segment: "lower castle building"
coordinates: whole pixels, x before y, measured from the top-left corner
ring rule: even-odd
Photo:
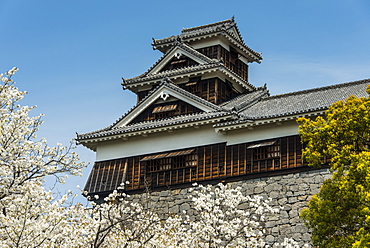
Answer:
[[[224,21],[192,28],[183,29],[181,34],[162,39],[153,39],[153,47],[164,54],[148,71],[134,78],[123,79],[122,86],[138,95],[136,105],[110,126],[97,131],[77,135],[77,142],[96,152],[96,160],[84,189],[90,194],[107,195],[125,181],[131,182],[126,187],[127,193],[139,196],[144,189],[151,188],[154,199],[167,202],[166,211],[175,212],[192,209],[186,197],[188,188],[195,182],[204,184],[222,182],[241,186],[247,194],[258,194],[272,199],[272,205],[284,207],[279,215],[271,218],[266,224],[268,231],[266,239],[271,243],[289,236],[301,242],[309,242],[310,236],[299,216],[300,210],[305,207],[310,196],[317,193],[322,182],[330,176],[327,169],[311,169],[302,160],[302,144],[298,135],[297,117],[313,118],[324,114],[326,109],[334,102],[347,99],[351,94],[358,97],[367,96],[366,90],[370,80],[363,80],[307,90],[271,96],[266,86],[254,86],[248,80],[248,63],[261,63],[262,58],[260,53],[254,51],[246,45],[233,18]]]

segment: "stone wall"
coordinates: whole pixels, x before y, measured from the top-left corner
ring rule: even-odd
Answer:
[[[312,195],[318,193],[320,186],[325,179],[330,178],[329,169],[315,170],[269,177],[264,177],[228,183],[235,187],[240,186],[245,194],[252,195],[259,195],[266,199],[271,199],[270,206],[277,208],[282,208],[278,214],[268,216],[265,226],[267,231],[265,240],[269,243],[281,242],[286,238],[292,238],[301,245],[310,243],[310,233],[299,216],[300,211],[307,206],[308,199],[309,201]],[[161,214],[173,213],[180,214],[185,210],[190,216],[196,212],[192,208],[192,201],[188,197],[190,194],[188,188],[182,189],[170,189],[157,192],[152,192],[149,196],[144,194],[134,196],[134,201],[140,201],[145,203],[148,208],[159,210]]]

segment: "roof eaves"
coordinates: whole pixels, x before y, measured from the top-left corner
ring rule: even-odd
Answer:
[[[94,133],[111,130],[115,125],[121,121],[128,115],[133,111],[136,109],[158,90],[164,85],[167,87],[172,89],[176,91],[181,94],[183,94],[192,99],[217,111],[221,111],[223,109],[222,108],[195,95],[171,83],[169,79],[165,77],[166,78],[163,78],[161,83],[146,96],[144,98],[131,108],[111,125],[105,128],[99,130],[84,134],[78,135],[77,139],[79,140],[82,135],[94,134]]]
[[[211,29],[205,29],[211,26],[215,27],[218,25],[210,24],[198,27],[187,29],[182,29],[188,32],[182,32],[179,36],[173,36],[159,40],[155,40],[152,44],[154,46],[169,43],[187,40],[197,36],[201,36],[213,34],[222,34],[238,47],[245,52],[250,54],[251,56],[256,62],[261,63],[262,57],[261,53],[256,52],[246,45],[235,22],[234,22],[228,27],[219,28]],[[241,40],[237,39],[231,31],[232,27],[235,27]],[[228,19],[230,20],[223,21],[218,23],[224,23],[233,19]],[[197,31],[198,32],[189,32],[190,31]]]
[[[167,86],[172,89],[180,93],[181,94],[185,95],[190,98],[197,101],[202,104],[206,105],[210,107],[216,111],[219,111],[223,109],[217,105],[210,102],[194,94],[187,91],[172,83],[166,83],[166,87]]]
[[[217,67],[222,64],[221,62],[212,60],[214,61],[213,62],[208,64],[200,65],[195,65],[166,71],[158,73],[144,77],[140,78],[134,78],[125,80],[125,82],[123,86],[125,87],[138,83],[153,80],[160,79],[166,76],[169,77],[187,73],[199,70],[210,69],[214,67]]]
[[[284,117],[288,116],[292,116],[296,115],[303,114],[320,111],[326,111],[328,108],[328,106],[321,106],[321,107],[305,109],[303,110],[289,112],[273,115],[260,116],[256,117],[250,117],[246,116],[244,117],[253,120],[262,120],[274,118]],[[241,113],[240,115],[242,115]]]
[[[187,115],[181,116],[172,117],[159,120],[155,120],[132,124],[127,126],[104,131],[97,132],[85,134],[81,134],[78,140],[80,144],[84,141],[110,137],[109,140],[112,139],[128,137],[133,136],[140,135],[144,133],[152,133],[157,132],[166,131],[170,129],[178,129],[185,128],[191,126],[210,124],[223,120],[227,119],[232,118],[233,114],[229,112],[213,112],[209,113],[195,113]]]
[[[154,39],[153,37],[153,41],[152,45],[155,50],[156,45],[161,45],[166,43],[170,43],[176,41],[176,40],[195,36],[200,35],[208,34],[216,31],[220,31],[222,29],[220,28],[215,30],[211,29],[210,28],[224,25],[228,23],[231,25],[235,24],[234,19],[235,18],[230,19],[214,23],[204,25],[190,28],[183,28],[181,34],[180,34],[176,36],[173,35],[169,37],[161,39]]]
[[[265,97],[269,95],[269,91],[266,86],[262,86],[264,87],[260,87],[255,91],[246,93],[238,96],[228,101],[221,104],[220,106],[224,108],[224,109],[228,109],[238,111],[242,111],[253,104]],[[255,94],[254,95],[251,99],[248,99],[251,94]],[[247,98],[247,99],[246,99],[243,98]],[[240,103],[237,102],[242,102]]]
[[[323,115],[325,114],[325,108],[320,109],[309,111],[304,111],[298,112],[293,114],[293,113],[285,115],[280,115],[272,116],[264,118],[244,117],[237,120],[214,124],[213,126],[216,132],[224,132],[244,128],[248,128],[253,129],[254,126],[258,126],[268,124],[274,123],[278,124],[285,121],[293,121],[301,117],[309,117]]]
[[[143,78],[149,74],[155,67],[167,57],[167,55],[177,48],[181,48],[205,62],[208,63],[215,63],[215,60],[211,59],[203,54],[199,52],[182,42],[180,42],[175,46],[173,47],[168,51],[159,59],[144,73],[138,76],[128,79],[124,79],[122,85],[126,85],[130,83],[131,81],[136,80]],[[170,70],[169,70],[167,71],[172,71]]]
[[[225,20],[209,24],[199,26],[190,28],[184,28],[182,29],[182,33],[196,30],[203,29],[214,26],[216,26],[228,23],[235,24],[234,17],[231,18],[226,20]]]
[[[246,89],[250,89],[250,88],[254,90],[256,90],[256,87],[254,86],[250,83],[244,79],[236,73],[227,67],[222,63],[220,63],[220,69],[223,68],[221,69],[225,70],[231,75],[237,79],[239,79],[237,80],[243,83],[239,83],[240,85]]]
[[[251,84],[233,71],[227,67],[220,61],[213,60],[213,63],[208,64],[191,66],[177,69],[171,70],[166,71],[145,77],[141,78],[137,78],[125,80],[125,84],[124,87],[127,88],[136,84],[141,83],[148,82],[149,85],[151,81],[156,80],[160,80],[165,77],[173,77],[201,70],[210,69],[214,68],[218,70],[223,70],[232,77],[244,88],[250,90],[256,90],[256,87]]]
[[[233,36],[233,34],[228,30],[224,31],[220,33],[222,34],[227,38],[235,45],[239,47],[239,49],[243,50],[244,52],[249,53],[253,56],[251,56],[257,63],[261,63],[261,60],[263,60],[262,54],[255,51],[248,46],[243,42],[241,42]]]
[[[160,88],[162,84],[159,85],[151,91],[150,91],[148,95],[147,95],[136,104],[132,107],[124,114],[114,122],[114,123],[107,127],[102,129],[80,135],[85,135],[94,134],[99,132],[111,130],[112,128],[113,127],[122,120],[129,114],[137,108],[144,102],[145,102],[147,98],[148,98],[152,95]]]
[[[210,58],[203,54],[199,52],[193,48],[184,43],[181,43],[180,46],[185,50],[192,54],[198,58],[202,59],[205,62],[210,63],[214,63],[215,61],[215,60]]]

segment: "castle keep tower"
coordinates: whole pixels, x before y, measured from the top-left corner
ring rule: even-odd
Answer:
[[[187,187],[194,182],[204,183],[237,181],[300,172],[308,169],[301,159],[301,145],[295,120],[299,117],[321,115],[335,101],[346,99],[349,95],[364,96],[369,80],[360,81],[274,96],[270,96],[267,86],[257,87],[248,81],[248,64],[262,61],[261,54],[254,51],[246,45],[233,18],[223,21],[198,27],[183,29],[181,34],[162,39],[153,39],[153,48],[162,52],[163,56],[146,72],[134,78],[123,79],[122,86],[137,95],[137,104],[110,126],[97,131],[77,135],[77,142],[96,152],[96,161],[84,189],[91,194],[106,195],[118,187],[122,182],[129,181],[126,190],[130,192],[138,192],[148,187],[154,190],[170,189]]]

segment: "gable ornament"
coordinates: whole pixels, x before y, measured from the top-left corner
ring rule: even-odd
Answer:
[[[169,94],[163,91],[160,93],[160,98],[164,101],[166,101],[169,96]]]

